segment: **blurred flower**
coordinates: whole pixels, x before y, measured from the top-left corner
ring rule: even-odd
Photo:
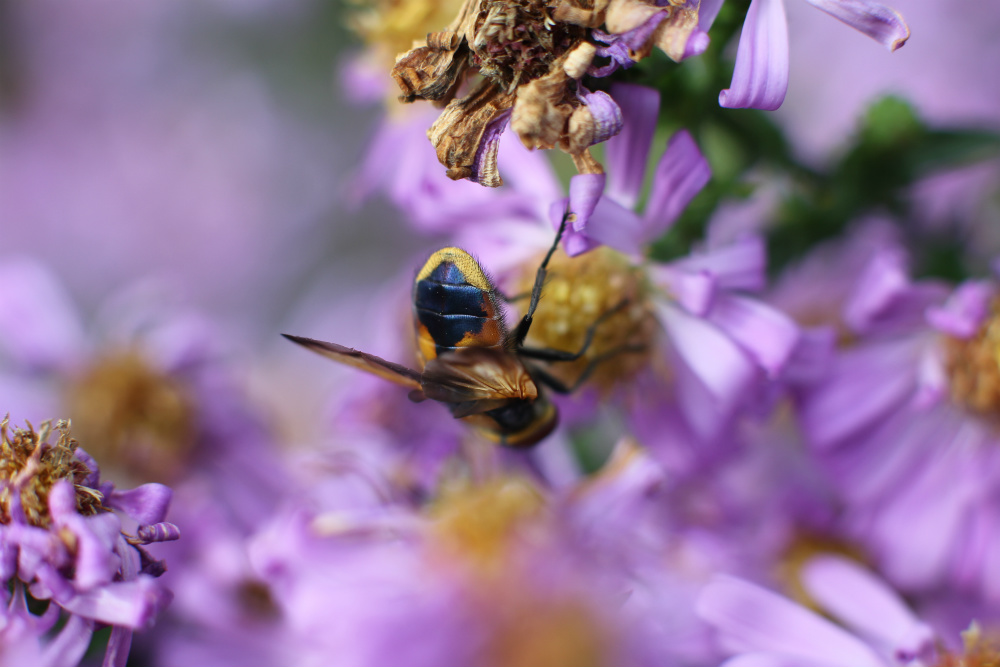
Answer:
[[[0,544],[0,578],[4,579],[10,625],[0,636],[11,641],[14,653],[32,648],[19,633],[50,629],[61,612],[52,610],[35,619],[27,610],[26,593],[34,600],[51,600],[51,607],[82,620],[69,619],[66,628],[37,651],[52,664],[75,664],[88,644],[96,621],[113,626],[104,664],[125,665],[133,630],[147,627],[171,597],[156,579],[166,567],[142,549],[146,544],[177,539],[179,530],[164,520],[172,493],[168,487],[149,483],[130,491],[117,491],[111,483],[101,481],[97,463],[71,438],[67,421],[56,424],[57,442],[48,443],[54,433],[50,422],[44,422],[37,433],[32,427],[11,429],[7,417],[0,422]],[[137,523],[134,534],[126,533],[115,509]],[[6,643],[2,652],[7,658]]]
[[[781,106],[788,86],[789,66],[787,25],[783,0],[752,0],[742,30],[731,87],[719,93],[720,106],[732,108],[753,108],[773,110]],[[811,4],[881,43],[892,52],[899,48],[909,39],[909,29],[899,13],[880,4],[866,0],[806,0]]]
[[[260,536],[251,549],[254,565],[277,594],[290,646],[295,648],[298,663],[333,662],[357,665],[427,665],[458,664],[515,667],[544,664],[553,666],[670,664],[684,654],[693,662],[703,661],[707,647],[689,610],[693,585],[663,561],[665,535],[656,520],[657,492],[663,478],[652,461],[633,448],[625,447],[607,470],[590,481],[558,494],[549,494],[519,476],[500,474],[475,482],[454,477],[421,512],[390,504],[361,511],[330,511],[313,516],[302,512],[275,524]]]
[[[875,576],[851,561],[836,556],[819,556],[807,563],[802,574],[804,586],[819,608],[843,624],[844,628],[787,599],[741,579],[721,576],[705,587],[698,601],[698,614],[720,631],[720,643],[738,655],[724,664],[793,664],[809,666],[854,667],[890,667],[902,665],[990,664],[959,661],[958,657],[944,656],[938,662],[932,630],[909,610],[899,594]]]

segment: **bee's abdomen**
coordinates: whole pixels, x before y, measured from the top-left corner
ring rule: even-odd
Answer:
[[[418,276],[414,289],[414,309],[420,350],[425,361],[435,357],[444,350],[470,346],[493,347],[503,345],[505,329],[501,314],[496,303],[492,285],[472,258],[462,251],[457,258],[453,248],[436,252]],[[469,272],[469,261],[474,271]]]

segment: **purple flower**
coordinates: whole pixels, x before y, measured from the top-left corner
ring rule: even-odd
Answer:
[[[1000,545],[991,527],[1000,515],[1000,506],[991,490],[1000,471],[994,417],[998,404],[993,391],[996,370],[995,351],[996,285],[990,281],[968,281],[948,294],[946,286],[934,281],[914,282],[908,279],[903,252],[889,245],[871,254],[837,312],[846,335],[825,376],[817,376],[797,390],[799,419],[806,438],[846,507],[841,521],[845,531],[869,552],[882,573],[897,586],[911,593],[926,593],[941,588],[995,605],[1000,599],[1000,584],[992,574],[991,555]]]
[[[801,665],[807,667],[892,667],[903,664],[920,665],[932,664],[936,654],[932,630],[910,611],[899,595],[885,583],[855,563],[836,556],[818,556],[804,565],[801,577],[803,587],[818,607],[840,622],[842,627],[791,601],[756,585],[733,577],[721,576],[705,587],[698,601],[698,614],[719,631],[721,644],[738,654],[724,664],[731,665]]]
[[[721,106],[731,108],[753,108],[773,110],[781,106],[787,89],[789,65],[787,25],[783,0],[752,0],[741,34],[733,78],[730,88],[722,91],[719,100]],[[902,46],[909,37],[909,28],[897,11],[868,0],[807,0],[811,4],[878,41],[892,52]]]
[[[8,602],[15,628],[50,627],[60,613],[71,616],[66,629],[39,651],[55,664],[75,664],[97,622],[114,626],[105,658],[105,665],[125,665],[133,630],[147,627],[170,599],[170,594],[156,579],[166,567],[147,553],[142,545],[178,539],[179,529],[164,521],[172,493],[168,487],[151,483],[129,491],[117,491],[111,483],[101,481],[96,462],[70,437],[68,423],[43,423],[40,430],[11,428],[6,418],[0,424],[2,502],[0,506],[0,573],[14,593]],[[35,619],[24,609],[26,593],[36,600],[50,600],[54,611]],[[130,518],[137,526],[133,535],[126,532],[115,510]],[[48,440],[57,433],[59,437],[53,445]],[[13,646],[21,644],[14,631]]]
[[[255,569],[277,594],[287,644],[297,663],[332,662],[362,666],[396,664],[412,667],[452,664],[483,665],[662,665],[683,657],[698,663],[711,656],[703,631],[690,613],[695,586],[685,579],[683,560],[664,562],[665,546],[670,537],[657,517],[664,476],[653,461],[634,448],[625,447],[602,474],[557,493],[547,493],[519,476],[491,474],[478,484],[453,478],[444,484],[433,501],[421,510],[389,503],[379,507],[332,509],[318,514],[297,512],[265,529],[249,548]]]

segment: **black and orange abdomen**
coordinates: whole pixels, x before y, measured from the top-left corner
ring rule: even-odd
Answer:
[[[418,274],[414,287],[413,300],[418,349],[421,362],[425,363],[447,350],[465,347],[503,347],[506,342],[507,331],[497,299],[495,287],[475,259],[465,251],[457,248],[445,248],[434,253]]]

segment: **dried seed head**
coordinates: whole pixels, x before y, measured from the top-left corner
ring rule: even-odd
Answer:
[[[67,402],[76,432],[92,454],[111,472],[122,472],[137,480],[168,482],[177,475],[194,449],[196,433],[194,404],[185,387],[179,380],[155,369],[136,351],[102,357],[69,387]]]
[[[54,428],[58,436],[54,445],[48,442],[53,430],[50,421],[43,422],[38,432],[29,424],[24,428],[10,428],[8,416],[0,422],[0,523],[11,524],[13,495],[18,494],[23,515],[30,525],[47,529],[51,522],[48,501],[50,491],[57,482],[64,480],[74,485],[76,492],[76,508],[81,515],[92,515],[105,510],[102,493],[83,484],[92,472],[76,455],[78,444],[70,435],[69,421],[58,421]]]

